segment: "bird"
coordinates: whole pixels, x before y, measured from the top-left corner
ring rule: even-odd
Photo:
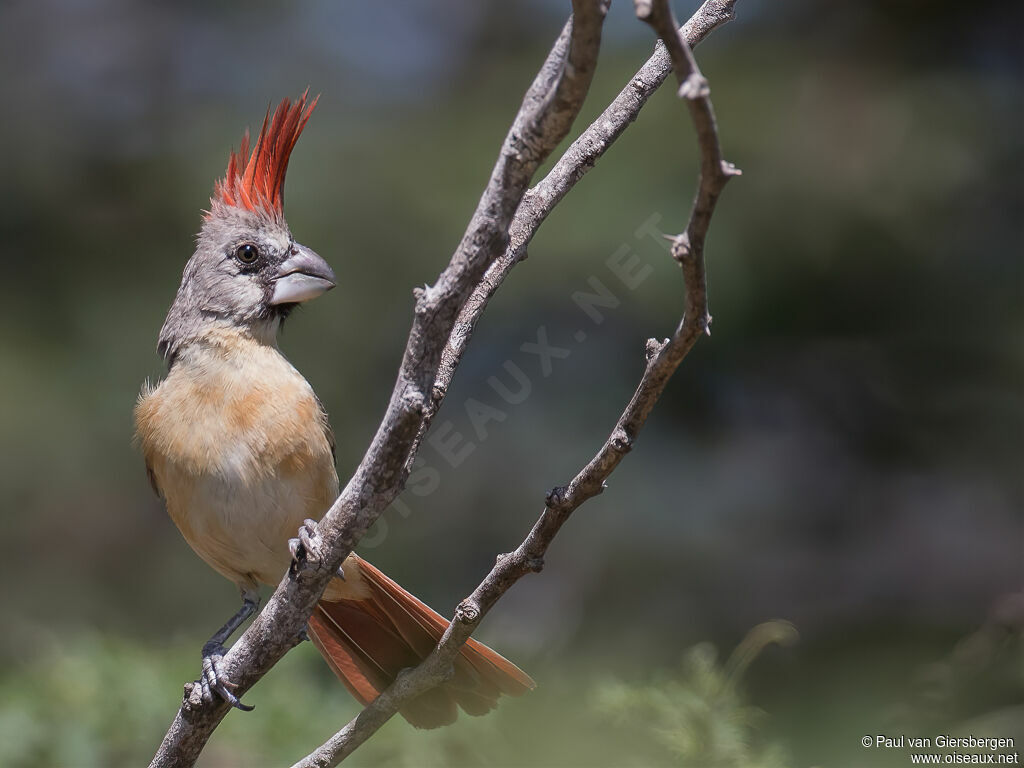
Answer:
[[[150,481],[180,533],[198,556],[239,588],[243,606],[203,645],[199,683],[204,702],[220,698],[247,711],[221,667],[226,641],[258,609],[260,585],[276,585],[339,493],[334,440],[325,409],[310,385],[279,349],[277,335],[292,310],[335,287],[337,279],[327,261],[294,239],[283,214],[285,176],[290,156],[318,101],[307,90],[293,101],[285,97],[272,113],[269,107],[253,145],[246,130],[238,151],[231,150],[225,175],[215,183],[209,209],[205,211],[195,247],[159,335],[157,351],[168,367],[159,384],[144,383],[134,410],[136,434]],[[369,704],[405,668],[414,667],[434,649],[449,622],[364,559],[352,553],[330,581],[304,631],[360,705]],[[450,680],[404,704],[399,711],[412,726],[429,729],[453,723],[460,709],[473,716],[492,711],[501,695],[520,696],[536,684],[521,668],[472,638],[461,649]]]

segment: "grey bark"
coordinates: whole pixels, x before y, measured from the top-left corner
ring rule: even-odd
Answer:
[[[334,736],[292,768],[333,768],[351,754],[397,712],[401,705],[448,679],[460,649],[495,603],[525,574],[542,570],[547,549],[566,520],[584,502],[603,491],[607,479],[631,447],[673,373],[702,334],[710,334],[704,247],[706,236],[718,197],[728,180],[740,172],[722,158],[709,89],[693,58],[685,29],[678,30],[666,0],[651,4],[636,2],[637,16],[648,22],[663,41],[680,86],[679,95],[687,101],[697,134],[701,163],[697,192],[686,229],[672,240],[672,255],[682,269],[685,287],[685,310],[673,336],[663,341],[648,339],[645,351],[647,363],[637,389],[600,450],[568,484],[551,490],[545,498],[545,507],[530,533],[514,552],[499,555],[494,566],[470,596],[460,602],[453,619],[434,652],[417,667],[407,671]],[[496,283],[481,283],[473,294],[478,300],[468,302],[460,314],[461,331],[454,345],[449,341],[441,376],[455,368],[475,323],[500,281],[517,262],[513,249],[524,247],[532,233],[524,224],[520,245],[511,244],[503,259],[491,266]],[[537,204],[524,211],[525,199],[515,221],[534,220],[537,227],[546,215]],[[435,388],[435,399],[443,399],[444,392]],[[504,272],[494,267],[508,265]],[[533,198],[544,202],[544,195]]]
[[[239,696],[254,685],[296,642],[329,579],[362,536],[403,489],[418,443],[443,399],[473,324],[508,270],[521,259],[528,241],[550,211],[625,129],[673,67],[664,48],[660,48],[601,117],[577,139],[544,180],[528,193],[527,189],[538,167],[567,135],[587,93],[596,66],[607,1],[573,0],[573,13],[524,98],[470,224],[449,263],[433,285],[415,289],[415,314],[402,362],[385,417],[358,468],[317,528],[318,551],[305,553],[286,575],[258,616],[222,659],[222,669],[236,685]],[[649,359],[641,384],[607,444],[568,486],[550,493],[545,512],[517,551],[504,556],[472,595],[463,602],[437,649],[417,670],[401,677],[344,730],[300,765],[335,765],[396,712],[400,702],[444,678],[458,649],[496,600],[523,574],[539,569],[548,543],[574,508],[594,494],[624,455],[672,372],[707,325],[702,250],[708,220],[697,224],[691,223],[673,246],[687,282],[687,315],[670,341],[649,343]],[[150,766],[192,766],[229,708],[225,702],[203,703],[197,686],[186,684],[184,699]],[[694,45],[731,16],[735,0],[707,0],[684,28],[687,43]],[[687,237],[689,255],[677,244]],[[703,173],[700,189],[710,195]]]

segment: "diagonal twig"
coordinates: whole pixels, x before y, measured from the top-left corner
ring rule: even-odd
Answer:
[[[455,616],[432,654],[414,669],[405,672],[339,732],[292,768],[326,768],[337,765],[370,737],[408,701],[448,679],[461,648],[493,605],[525,574],[541,570],[548,547],[572,512],[605,488],[605,482],[630,449],[675,370],[702,334],[709,333],[710,322],[703,246],[717,199],[728,180],[740,172],[723,161],[707,81],[701,76],[683,34],[678,30],[665,0],[652,4],[637,1],[637,16],[650,24],[664,41],[680,86],[680,96],[687,101],[697,134],[702,166],[696,196],[685,232],[673,238],[672,254],[683,270],[685,289],[684,314],[671,338],[660,341],[649,339],[646,348],[646,365],[638,387],[600,450],[568,484],[551,490],[545,498],[545,508],[525,540],[513,552],[499,556],[494,567],[472,593],[458,605]]]

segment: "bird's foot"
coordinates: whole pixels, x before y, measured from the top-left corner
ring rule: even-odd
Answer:
[[[222,644],[215,642],[209,642],[203,648],[202,673],[197,683],[200,687],[202,700],[206,704],[211,704],[215,702],[215,694],[218,695],[232,706],[243,711],[252,711],[254,707],[243,703],[233,692],[238,687],[228,679],[226,675],[220,668],[221,661],[226,651]]]
[[[289,540],[288,544],[292,559],[291,569],[293,573],[305,568],[317,570],[325,567],[324,561],[327,553],[324,551],[323,540],[318,531],[316,520],[306,519],[300,527],[298,532],[298,536]],[[344,580],[344,572],[339,565],[336,575]]]

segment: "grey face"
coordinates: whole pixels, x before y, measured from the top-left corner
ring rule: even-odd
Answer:
[[[181,285],[160,333],[159,352],[171,362],[183,344],[201,335],[205,325],[226,323],[244,327],[259,337],[273,336],[281,319],[297,304],[315,297],[335,286],[335,276],[327,263],[309,249],[295,243],[284,221],[215,202],[199,236],[196,251],[185,268]]]

